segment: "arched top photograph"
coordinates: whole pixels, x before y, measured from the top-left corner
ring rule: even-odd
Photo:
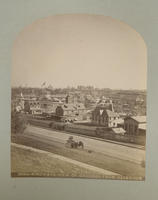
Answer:
[[[12,92],[11,103],[11,149],[12,153],[11,160],[12,165],[11,170],[12,177],[29,176],[57,177],[86,178],[99,178],[123,180],[145,180],[145,157],[146,135],[146,107],[147,85],[147,47],[143,38],[135,29],[126,23],[108,16],[87,14],[64,14],[62,15],[55,15],[40,19],[25,27],[17,34],[12,49],[12,61],[11,88]]]

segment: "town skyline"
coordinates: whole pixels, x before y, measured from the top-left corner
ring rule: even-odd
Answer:
[[[105,90],[103,89],[108,90],[134,90],[143,91],[147,91],[147,89],[145,88],[140,89],[136,88],[118,88],[102,87],[96,87],[93,85],[70,85],[59,87],[57,87],[51,84],[46,85],[48,86],[43,87],[41,83],[41,85],[37,85],[33,86],[25,84],[23,84],[19,85],[11,86],[11,88],[30,88],[34,89],[32,88],[43,89],[53,89],[51,90],[58,89],[79,89],[79,87],[83,87],[89,89],[87,88],[91,89],[89,88],[96,90],[94,89]]]

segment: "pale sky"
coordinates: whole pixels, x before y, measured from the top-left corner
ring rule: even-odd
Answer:
[[[91,85],[95,87],[118,89],[146,89],[146,79],[147,57],[146,46],[142,38],[136,31],[126,24],[110,17],[91,15],[58,15],[38,20],[20,32],[14,44],[13,51],[12,74],[12,86],[23,86],[40,87],[42,83],[46,81],[48,85],[50,84],[54,87],[62,87],[82,85]]]

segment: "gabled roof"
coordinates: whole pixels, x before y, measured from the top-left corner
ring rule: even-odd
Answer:
[[[110,110],[103,106],[104,107],[100,106],[98,106],[94,109],[96,110],[93,110],[93,113],[95,113],[101,116],[104,115],[106,115],[107,113],[108,117],[119,117],[119,114]]]
[[[146,130],[146,123],[142,124],[139,124],[138,128],[142,130]]]
[[[146,123],[146,116],[132,116],[130,117],[139,123]]]
[[[118,124],[124,124],[124,119],[120,118],[119,119],[115,119],[114,122]]]
[[[106,110],[107,115],[110,117],[117,117],[120,116],[116,113],[112,111],[108,110]]]

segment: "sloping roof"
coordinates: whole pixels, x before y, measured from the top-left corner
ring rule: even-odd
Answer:
[[[56,102],[60,102],[60,100],[58,98],[54,97],[51,99]]]
[[[132,116],[134,117],[130,117],[139,123],[146,123],[146,116]]]
[[[115,123],[120,124],[124,124],[124,119],[119,118],[119,119],[114,120]]]
[[[142,130],[146,130],[146,123],[142,124],[139,124],[138,128]]]
[[[113,132],[117,134],[124,134],[126,131],[122,128],[112,128]]]
[[[112,111],[108,110],[106,110],[107,115],[110,117],[117,117],[120,116],[116,113]]]
[[[85,109],[85,108],[84,104],[80,103],[76,104],[66,104],[62,105],[63,110],[78,110]]]
[[[63,109],[64,110],[75,110],[75,108],[73,104],[65,104],[61,106]]]
[[[93,111],[91,110],[87,110],[87,114],[92,114]]]
[[[51,99],[46,97],[47,96],[42,96],[38,99],[41,101],[51,101]]]
[[[110,110],[103,106],[104,107],[100,106],[97,106],[92,112],[97,114],[100,115],[100,116],[105,114],[109,116],[107,117],[119,117],[119,114]]]
[[[51,108],[41,108],[41,111],[45,113],[50,113],[48,114],[53,113],[55,113],[56,109],[58,105],[54,105],[56,106],[52,106]]]

